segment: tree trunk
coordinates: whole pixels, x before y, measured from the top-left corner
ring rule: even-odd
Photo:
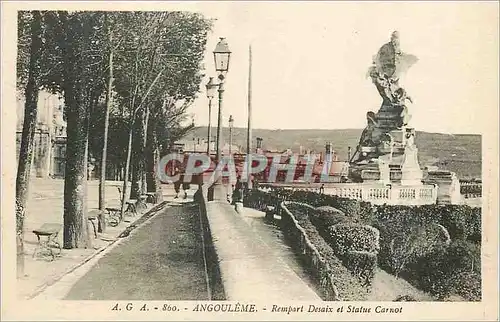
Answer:
[[[132,145],[133,133],[133,124],[131,123],[130,125],[128,143],[126,162],[123,177],[124,178],[123,183],[122,191],[121,204],[120,218],[123,219],[123,216],[126,209],[125,208],[125,203],[127,199],[127,191],[128,187],[129,173],[131,154]]]
[[[31,163],[33,155],[33,145],[37,114],[40,66],[39,65],[42,47],[41,15],[39,11],[33,11],[33,19],[31,23],[31,38],[30,59],[28,75],[28,80],[25,91],[25,108],[23,128],[19,156],[16,183],[16,237],[17,259],[17,278],[24,276],[24,235],[23,231],[29,187],[29,180],[31,169]]]
[[[101,210],[101,214],[99,215],[98,232],[104,232],[106,228],[106,224],[103,212],[105,209],[105,193],[106,171],[107,147],[108,134],[109,122],[109,114],[111,106],[112,93],[113,79],[113,49],[112,34],[110,31],[109,38],[110,48],[111,48],[109,56],[109,65],[108,86],[106,96],[106,106],[104,124],[103,147],[101,161],[101,166],[99,188],[99,209]]]
[[[142,171],[143,155],[143,132],[145,113],[140,110],[140,116],[137,117],[134,123],[134,140],[132,144],[132,169],[131,188],[130,199],[139,199],[139,197],[142,193],[141,188]]]
[[[145,149],[146,172],[147,192],[155,192],[157,188],[156,189],[155,170],[155,165],[156,161],[155,157],[156,147],[154,135],[154,124],[151,124],[148,129],[147,133],[148,137]]]
[[[157,169],[156,168],[159,162],[159,146],[158,148],[156,133],[155,128],[155,124],[150,124],[148,128],[148,136],[145,154],[146,167],[147,192],[155,192],[157,202],[161,202],[163,198],[162,193],[161,186],[159,178],[156,174]]]
[[[148,192],[147,187],[147,177],[146,150],[146,146],[149,138],[148,137],[148,127],[149,123],[150,111],[148,107],[146,110],[146,114],[144,118],[144,121],[142,130],[143,146],[142,145],[143,156],[141,159],[141,175],[142,173],[141,180],[141,189],[142,193]]]
[[[81,87],[79,91],[65,90],[65,99],[67,111],[67,145],[64,193],[64,248],[68,249],[77,248],[87,248],[89,245],[89,237],[87,232],[86,207],[86,155],[87,135],[86,122],[87,103],[86,94]]]
[[[84,161],[85,175],[83,187],[84,195],[84,204],[83,208],[84,220],[84,224],[83,228],[86,235],[87,240],[87,244],[84,248],[91,248],[93,245],[93,241],[90,237],[89,225],[87,219],[88,210],[87,206],[88,186],[88,180],[90,174],[88,170],[89,150],[89,128],[90,118],[91,112],[88,110],[86,120],[86,129]],[[95,104],[98,102],[96,98]],[[92,105],[92,109],[96,106]],[[94,104],[94,101],[91,103]]]

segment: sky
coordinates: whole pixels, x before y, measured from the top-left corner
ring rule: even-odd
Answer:
[[[225,37],[232,52],[229,72],[226,79],[223,108],[223,121],[226,126],[229,115],[233,115],[236,127],[247,127],[248,47],[252,44],[252,123],[254,128],[281,129],[328,129],[363,128],[366,124],[365,114],[369,111],[377,111],[380,106],[381,98],[366,73],[378,48],[389,41],[392,31],[400,31],[401,49],[406,53],[416,55],[419,60],[400,82],[415,102],[409,105],[411,117],[410,125],[418,130],[431,132],[483,134],[486,123],[498,109],[498,3],[444,2],[440,3],[410,2],[403,3],[391,2],[284,2],[221,2],[192,3],[183,7],[216,19],[213,30],[209,37],[205,61],[205,79],[199,96],[190,109],[197,125],[208,125],[208,103],[204,87],[209,76],[215,76],[212,51],[220,37]],[[217,101],[212,110],[212,124],[216,123]]]

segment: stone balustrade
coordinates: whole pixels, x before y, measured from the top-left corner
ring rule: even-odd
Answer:
[[[346,183],[338,184],[324,184],[323,189],[323,193],[329,195],[335,195],[339,197],[366,201],[379,205],[383,204],[398,205],[414,205],[435,204],[437,200],[437,185],[396,185],[398,184],[387,185],[380,184]],[[321,185],[311,184],[270,184],[266,185],[261,185],[261,189],[265,191],[269,191],[275,188],[291,189],[297,191],[303,191],[320,192]]]

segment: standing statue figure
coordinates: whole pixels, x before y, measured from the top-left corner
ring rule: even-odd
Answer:
[[[405,89],[400,86],[399,82],[400,78],[418,59],[413,55],[406,54],[401,51],[399,33],[395,30],[391,36],[391,40],[380,48],[373,60],[373,64],[370,68],[368,74],[372,80],[383,100],[381,109],[387,112],[391,111],[396,121],[394,126],[400,128],[408,124],[409,118],[408,110],[406,105],[406,101],[413,102],[411,98],[407,93]]]
[[[398,31],[394,31],[391,35],[391,40],[380,48],[374,59],[374,64],[379,74],[385,75],[389,78],[397,80],[414,64],[418,61],[417,57],[413,55],[407,54],[401,51],[400,46],[400,37]]]
[[[396,95],[395,92],[400,88],[399,83],[399,78],[414,64],[418,61],[416,56],[404,53],[400,50],[400,41],[398,32],[394,31],[391,36],[391,40],[380,48],[373,60],[373,64],[370,68],[368,74],[372,79],[383,99],[393,103]]]

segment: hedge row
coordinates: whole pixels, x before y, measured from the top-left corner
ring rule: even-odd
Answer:
[[[364,285],[371,285],[372,280],[375,276],[375,272],[377,268],[377,257],[376,253],[365,251],[350,251],[344,255],[344,264],[359,280],[364,281]]]
[[[354,223],[352,219],[346,216],[342,212],[335,208],[328,206],[322,206],[316,208],[308,213],[309,219],[316,228],[325,241],[334,249],[335,253],[343,262],[346,267],[365,285],[370,286],[374,277],[377,266],[377,255],[379,248],[379,234],[378,230],[370,226]]]
[[[379,231],[371,226],[350,223],[348,224],[339,224],[329,227],[330,235],[327,241],[329,243],[339,256],[343,256],[353,251],[362,251],[377,254],[379,250]]]
[[[473,249],[480,249],[481,237],[481,208],[474,208],[464,205],[391,206],[387,205],[375,206],[365,202],[310,192],[278,189],[269,192],[253,191],[247,198],[247,203],[264,198],[275,203],[283,200],[287,200],[305,203],[320,208],[318,212],[310,212],[309,217],[324,239],[328,240],[328,227],[337,224],[359,223],[375,227],[380,233],[380,251],[378,255],[378,263],[384,269],[397,275],[399,274],[423,290],[442,298],[450,294],[458,294],[469,300],[477,300],[480,296],[480,287],[481,281],[480,272],[463,268],[461,263],[468,262],[475,263],[475,269],[480,268],[480,252],[464,251],[457,255],[457,245],[466,245]],[[350,262],[344,258],[344,264],[352,269],[354,258]],[[342,210],[341,212],[331,210],[331,207]],[[450,244],[445,241],[450,238],[454,242]],[[425,264],[427,262],[437,266]],[[458,257],[459,261],[452,260]]]
[[[294,191],[278,188],[268,193],[257,190],[251,191],[246,199],[247,203],[259,202],[264,199],[268,202],[276,204],[280,201],[287,200],[305,203],[315,207],[326,206],[330,206],[340,210],[354,222],[360,223],[372,226],[382,226],[395,219],[400,222],[402,227],[411,227],[417,225],[422,225],[432,223],[443,225],[448,231],[453,240],[458,239],[468,240],[473,242],[480,243],[481,239],[481,208],[472,207],[465,205],[434,205],[412,206],[395,206],[385,205],[375,206],[368,202],[328,195],[307,191]]]
[[[342,300],[351,301],[359,301],[366,300],[369,289],[363,286],[357,277],[346,268],[343,263],[335,254],[335,252],[332,248],[321,236],[316,228],[311,222],[309,218],[309,213],[314,212],[315,210],[306,206],[295,203],[290,203],[286,206],[293,215],[300,225],[306,232],[310,240],[318,250],[323,257],[327,262],[331,270],[330,274]]]
[[[479,245],[463,240],[457,240],[448,245],[440,245],[424,256],[414,259],[403,273],[406,279],[418,286],[421,289],[435,295],[439,299],[444,299],[455,293],[470,301],[481,301],[481,250]]]

